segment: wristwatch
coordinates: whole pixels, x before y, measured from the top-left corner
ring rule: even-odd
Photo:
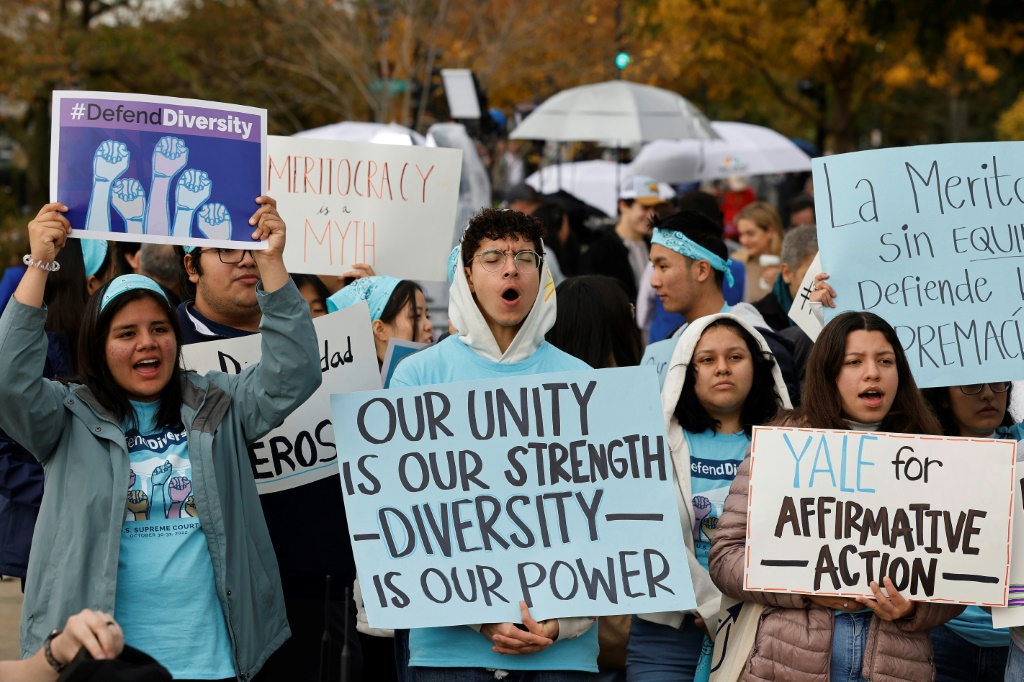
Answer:
[[[54,629],[47,637],[44,642],[43,648],[44,656],[48,664],[58,673],[62,672],[67,665],[59,662],[53,655],[51,649],[51,641],[63,631],[60,629]]]

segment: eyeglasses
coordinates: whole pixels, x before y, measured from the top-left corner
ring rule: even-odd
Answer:
[[[513,254],[513,261],[519,273],[532,273],[538,270],[543,259],[538,253],[528,250],[523,250]],[[507,253],[496,250],[487,250],[475,256],[479,260],[482,267],[489,272],[500,272],[506,264]]]
[[[226,264],[236,264],[240,263],[244,260],[245,254],[249,254],[250,258],[254,258],[251,250],[247,249],[208,248],[207,248],[200,250],[204,252],[212,251],[216,252],[221,263]]]
[[[976,395],[980,393],[986,385],[988,386],[993,393],[1004,393],[1008,391],[1010,387],[1010,382],[995,382],[997,383],[963,385],[959,386],[960,391],[966,395]]]

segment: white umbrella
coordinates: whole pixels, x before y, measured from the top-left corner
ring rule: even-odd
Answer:
[[[707,118],[688,100],[671,91],[626,81],[617,80],[572,88],[556,94],[537,107],[509,136],[513,139],[544,140],[561,142],[576,141],[610,142],[616,146],[627,147],[657,139],[717,139],[716,135]]]
[[[408,146],[417,145],[422,146],[426,144],[424,136],[409,128],[393,123],[386,124],[382,123],[354,121],[344,121],[339,123],[329,125],[296,133],[293,137],[300,137],[386,144],[392,144]]]
[[[548,194],[563,190],[587,204],[600,210],[610,217],[617,216],[618,187],[627,185],[627,180],[636,174],[629,165],[619,165],[612,161],[592,160],[548,166],[528,176],[525,182],[542,194]],[[659,193],[662,198],[668,200],[675,196],[675,192],[666,184],[659,182]]]
[[[669,139],[658,140],[645,145],[633,160],[633,172],[675,184],[722,178],[735,175],[758,175],[811,170],[811,158],[794,143],[779,133],[766,127],[743,123],[714,121],[711,125],[722,139],[707,141]]]

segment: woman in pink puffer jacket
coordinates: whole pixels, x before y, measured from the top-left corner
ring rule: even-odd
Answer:
[[[909,601],[900,595],[885,577],[886,596],[873,582],[874,599],[743,591],[750,457],[739,468],[714,537],[709,560],[711,579],[725,595],[765,605],[742,676],[743,681],[833,682],[840,680],[883,682],[910,681],[930,682],[934,677],[929,629],[951,619],[963,610],[963,606]],[[802,407],[780,415],[776,425],[822,428],[941,434],[941,427],[921,397],[895,333],[890,325],[872,313],[852,312],[839,315],[824,328],[809,356]]]

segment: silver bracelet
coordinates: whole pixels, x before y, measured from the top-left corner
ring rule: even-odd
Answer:
[[[60,268],[60,263],[53,261],[33,260],[30,254],[26,254],[21,261],[28,267],[36,267],[51,272],[57,272]]]

